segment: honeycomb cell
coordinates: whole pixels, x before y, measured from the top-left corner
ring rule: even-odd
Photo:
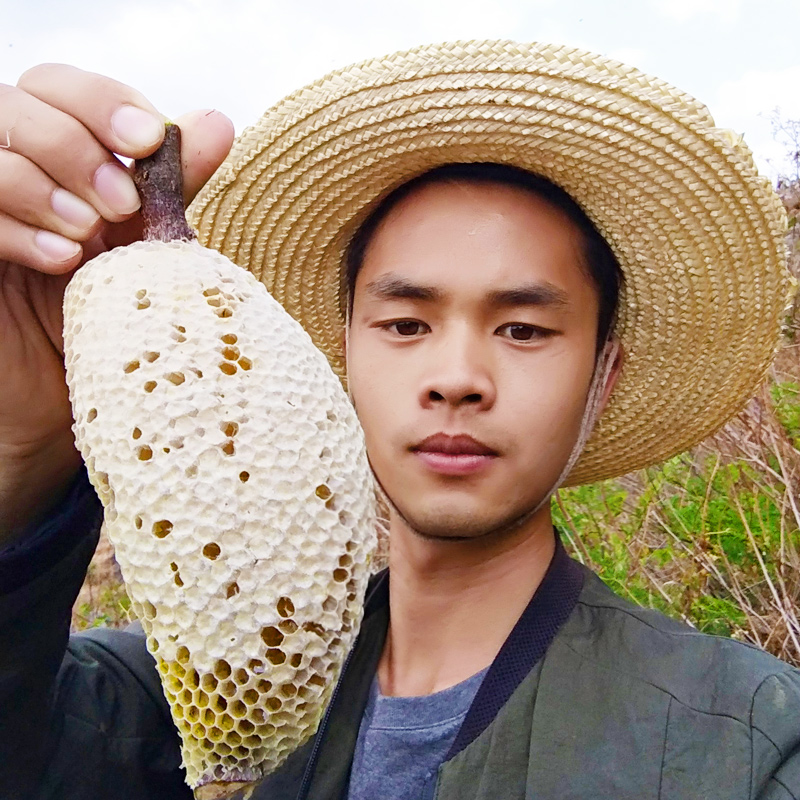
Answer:
[[[228,661],[221,659],[214,664],[214,674],[217,679],[224,680],[230,677],[232,671]]]
[[[234,583],[229,584],[226,590],[226,599],[230,599],[235,596],[239,594],[240,590],[239,586],[237,582],[232,582]]]
[[[327,632],[325,628],[318,623],[314,622],[307,622],[302,625],[302,629],[306,631],[314,634],[322,638],[326,636]]]
[[[222,713],[218,718],[218,723],[222,730],[228,732],[232,731],[234,727],[235,723],[234,719],[230,715],[226,713]],[[225,738],[231,744],[231,739],[230,735]]]
[[[216,542],[212,542],[207,544],[203,547],[202,552],[203,556],[210,560],[215,560],[219,557],[221,553],[221,548]]]
[[[261,726],[266,720],[266,714],[262,708],[252,708],[248,716],[254,724]],[[263,731],[259,728],[259,732],[263,735]]]
[[[169,535],[173,529],[173,523],[169,520],[159,520],[153,523],[152,530],[153,535],[158,538],[162,539]]]
[[[141,605],[142,611],[142,615],[148,620],[153,620],[157,615],[157,608],[149,600],[145,600]]]
[[[255,705],[259,700],[259,692],[255,689],[251,688],[246,690],[243,695],[244,702],[251,706]]]
[[[284,640],[284,634],[279,630],[272,626],[262,628],[261,637],[263,641],[268,647],[275,648],[280,646]]]
[[[280,698],[274,697],[270,697],[265,701],[265,705],[267,709],[273,712],[280,710],[282,706],[282,702]]]
[[[277,604],[277,610],[280,616],[285,617],[291,617],[295,612],[295,608],[292,600],[288,597],[279,597]]]
[[[331,612],[335,611],[338,606],[338,602],[335,598],[330,595],[328,595],[323,603],[323,610],[326,612]]]
[[[219,695],[215,695],[211,700],[210,707],[218,714],[224,713],[227,709],[228,704],[226,699]]]
[[[239,424],[234,421],[228,421],[221,424],[220,427],[221,430],[226,437],[234,437],[239,431]]]

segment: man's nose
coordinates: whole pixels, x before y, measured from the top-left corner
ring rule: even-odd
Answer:
[[[462,329],[456,329],[446,333],[442,332],[429,350],[423,382],[420,388],[422,405],[428,407],[445,404],[454,407],[473,406],[477,408],[488,408],[495,402],[496,390],[492,372],[491,357],[488,345],[479,338]]]

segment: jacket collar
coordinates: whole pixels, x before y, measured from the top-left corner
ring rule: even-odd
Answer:
[[[500,709],[543,656],[557,633],[574,609],[584,582],[584,573],[580,565],[568,556],[556,531],[556,549],[545,576],[488,670],[446,759],[450,760],[477,738],[492,722]],[[384,645],[389,623],[389,573],[386,569],[372,579],[367,590],[364,618],[358,638],[344,668],[312,753],[298,800],[328,800],[346,797],[351,764],[361,720]]]

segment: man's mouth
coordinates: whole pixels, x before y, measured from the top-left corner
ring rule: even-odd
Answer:
[[[448,475],[468,475],[473,474],[487,467],[499,454],[496,450],[466,434],[450,435],[443,433],[438,433],[426,438],[410,448],[425,466],[437,473]]]

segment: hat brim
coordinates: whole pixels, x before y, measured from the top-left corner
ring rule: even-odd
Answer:
[[[768,181],[758,175],[748,150],[736,136],[716,128],[706,109],[687,95],[630,67],[582,51],[539,44],[484,42],[443,44],[419,48],[337,71],[282,100],[239,138],[230,155],[193,204],[189,214],[201,241],[252,271],[309,333],[341,378],[345,378],[342,264],[347,244],[360,223],[390,190],[427,170],[445,163],[484,161],[511,164],[546,177],[565,189],[582,207],[612,247],[626,276],[616,329],[626,352],[626,365],[613,396],[566,483],[580,484],[615,476],[659,462],[700,442],[742,408],[762,380],[776,350],[792,283],[785,266],[785,212]]]

